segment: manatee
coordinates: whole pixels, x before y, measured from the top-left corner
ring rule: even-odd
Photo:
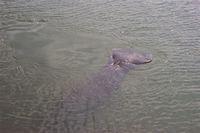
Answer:
[[[138,65],[150,63],[152,60],[152,55],[148,53],[139,52],[131,48],[114,48],[110,56],[107,63],[98,72],[91,75],[85,82],[85,83],[73,90],[70,95],[64,96],[62,104],[59,105],[56,111],[55,109],[53,114],[50,115],[45,119],[43,124],[41,127],[40,133],[63,133],[78,132],[78,128],[74,128],[75,123],[80,126],[81,123],[77,122],[77,118],[80,118],[81,114],[87,114],[89,111],[94,109],[106,101],[107,98],[111,96],[112,92],[120,87],[120,84],[128,72],[133,69]],[[83,125],[86,122],[82,122]],[[85,119],[87,118],[82,118]]]

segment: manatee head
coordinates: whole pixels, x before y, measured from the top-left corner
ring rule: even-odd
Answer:
[[[152,55],[147,53],[137,51],[133,49],[129,48],[130,49],[117,48],[112,50],[112,54],[109,61],[109,64],[116,65],[123,67],[123,66],[134,67],[136,65],[144,64],[149,63],[152,61]]]

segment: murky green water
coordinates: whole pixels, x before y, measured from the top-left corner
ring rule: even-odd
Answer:
[[[68,132],[109,133],[145,133],[150,132],[155,133],[175,133],[179,132],[190,133],[198,133],[200,129],[200,0],[194,0],[112,0],[66,0],[0,0],[0,114],[0,132],[5,133],[33,133],[38,132],[46,115],[60,102],[64,91],[71,88],[81,85],[81,81],[88,75],[99,70],[106,62],[112,48],[120,47],[125,48],[131,47],[149,52],[153,54],[154,58],[153,62],[147,65],[141,66],[127,75],[119,90],[115,91],[111,97],[106,103],[95,109],[84,114],[78,114],[73,116],[73,124],[64,132]]]

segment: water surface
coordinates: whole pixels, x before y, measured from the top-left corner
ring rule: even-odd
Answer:
[[[62,101],[63,92],[67,92],[72,88],[81,85],[87,75],[97,71],[106,63],[112,48],[120,47],[123,48],[134,48],[152,53],[154,58],[153,63],[138,67],[135,71],[131,71],[126,77],[119,90],[115,91],[111,97],[102,105],[86,113],[70,116],[74,124],[68,124],[66,132],[76,132],[74,131],[93,133],[109,132],[114,133],[126,133],[139,132],[137,133],[155,132],[178,133],[176,132],[195,133],[199,132],[200,126],[200,0],[145,0],[141,1],[137,0],[92,0],[70,0],[66,1],[62,0],[1,0],[0,3],[0,117],[0,131],[7,133],[38,132],[46,115]]]

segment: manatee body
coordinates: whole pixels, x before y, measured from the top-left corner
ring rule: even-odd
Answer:
[[[43,124],[41,127],[40,133],[65,133],[78,132],[79,127],[75,129],[74,122],[79,125],[81,124],[75,119],[81,116],[81,114],[87,114],[88,111],[95,108],[97,106],[108,98],[115,89],[119,88],[120,84],[124,77],[130,70],[134,69],[136,65],[146,64],[152,61],[152,55],[140,52],[137,52],[133,49],[123,49],[113,49],[108,61],[106,65],[98,72],[92,75],[87,80],[83,85],[77,88],[68,96],[64,97],[63,102],[54,112],[55,116],[50,115],[45,119]],[[84,118],[83,117],[84,121],[88,118]],[[84,123],[86,122],[81,122]]]

